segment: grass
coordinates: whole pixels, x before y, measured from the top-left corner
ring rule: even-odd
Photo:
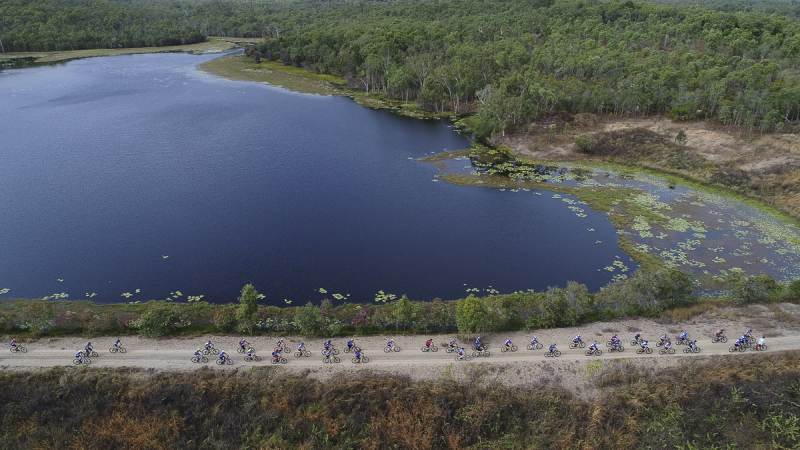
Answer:
[[[418,107],[415,102],[407,102],[391,99],[381,94],[367,93],[361,90],[350,87],[345,79],[334,75],[314,72],[300,67],[285,65],[278,61],[262,60],[258,63],[248,56],[230,56],[213,60],[201,65],[200,69],[219,76],[236,80],[259,82],[273,85],[297,92],[324,95],[339,95],[349,97],[362,106],[373,109],[388,110],[402,116],[418,119],[452,119],[452,113],[438,113],[425,111]]]
[[[177,52],[202,53],[211,53],[222,52],[237,47],[241,44],[251,42],[253,39],[243,38],[228,38],[210,37],[207,41],[193,44],[171,46],[130,48],[73,50],[46,52],[16,52],[0,54],[0,64],[16,61],[23,61],[27,64],[44,64],[64,62],[76,59],[93,57],[114,56],[131,54]]]
[[[260,63],[255,63],[252,58],[241,56],[228,56],[209,61],[199,66],[200,69],[215,75],[231,79],[265,83],[281,87],[298,92],[325,95],[342,95],[341,86],[345,85],[345,80],[332,75],[318,74],[310,72],[300,68],[288,66],[275,62],[264,60]]]
[[[6,448],[108,448],[131,449],[202,448],[408,448],[413,449],[558,448],[625,449],[650,448],[798,448],[800,444],[800,352],[743,356],[739,358],[699,358],[673,369],[659,369],[658,377],[669,382],[653,382],[653,370],[633,364],[592,362],[584,376],[599,387],[597,396],[582,398],[547,380],[525,389],[472,382],[490,376],[479,370],[462,384],[447,376],[438,381],[414,382],[407,378],[387,375],[340,376],[326,382],[269,368],[235,371],[202,370],[185,373],[158,373],[126,369],[58,368],[41,372],[0,372],[0,421],[0,440]]]

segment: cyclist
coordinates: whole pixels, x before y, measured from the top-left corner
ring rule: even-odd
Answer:
[[[362,354],[362,353],[361,349],[356,347],[354,351],[354,356],[357,362],[361,362]]]
[[[477,336],[474,342],[474,349],[477,351],[482,351],[483,349],[483,344],[480,336]]]
[[[433,344],[433,340],[432,338],[428,338],[425,343],[425,347],[429,350],[430,350]]]
[[[688,334],[686,331],[682,331],[678,337],[678,342],[687,342],[688,340]]]
[[[457,351],[458,357],[458,359],[463,360],[465,357],[465,351],[463,347],[459,347]]]
[[[272,358],[273,362],[280,362],[281,352],[280,350],[276,348],[272,353]]]
[[[394,339],[390,338],[389,338],[386,343],[386,348],[393,350],[395,346],[395,342]]]
[[[324,350],[330,351],[332,347],[332,343],[330,339],[324,341],[323,346]]]
[[[16,350],[18,345],[15,337],[12,337],[10,343],[10,347],[12,350]]]
[[[210,352],[214,347],[211,340],[209,340],[205,343],[204,348],[205,350]]]
[[[555,343],[551,343],[549,347],[549,353],[554,353],[557,349],[557,345]]]
[[[354,340],[355,339],[351,338],[347,340],[347,347],[348,351],[352,351],[355,344],[354,345]]]
[[[511,340],[512,339],[506,339],[504,344],[505,348],[509,350],[512,348],[513,344]]]
[[[642,350],[647,350],[649,347],[649,342],[646,340],[641,340],[640,342],[640,346]]]
[[[688,345],[690,350],[694,351],[698,349],[697,344],[697,340],[695,339],[690,341],[689,340]]]
[[[589,346],[588,351],[591,355],[592,354],[596,353],[598,349],[598,345],[596,341],[595,341]]]
[[[572,343],[577,345],[583,342],[582,339],[581,335],[577,335],[573,338]]]
[[[297,346],[297,351],[301,352],[301,353],[305,351],[306,350],[304,342],[300,342]]]
[[[719,329],[715,334],[715,340],[719,341],[724,335],[725,331],[725,329]]]
[[[451,338],[448,343],[448,346],[451,348],[456,348],[457,346],[457,342],[456,338]]]
[[[122,347],[121,344],[121,339],[119,338],[117,338],[113,345],[116,349],[120,349]]]
[[[535,335],[533,336],[532,337],[530,343],[531,347],[535,348],[539,344],[538,339]]]
[[[758,340],[756,346],[756,350],[763,350],[766,344],[765,336],[761,336]]]
[[[227,362],[228,358],[228,356],[226,352],[225,351],[221,351],[218,356],[218,358],[220,361]]]
[[[242,351],[242,352],[246,351],[249,346],[249,342],[246,339],[242,338],[239,342],[239,346]]]

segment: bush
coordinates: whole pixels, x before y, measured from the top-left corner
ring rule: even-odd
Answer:
[[[396,325],[398,329],[411,328],[415,321],[416,313],[415,305],[409,300],[407,296],[403,295],[393,306],[393,315],[396,321]]]
[[[237,312],[232,305],[226,305],[217,308],[214,312],[212,323],[219,332],[223,332],[225,333],[233,331],[237,323],[236,316]]]
[[[800,302],[800,278],[790,283],[785,290],[785,297],[786,301],[788,301],[796,303]]]
[[[188,327],[191,323],[178,310],[178,308],[171,305],[157,304],[148,308],[146,312],[140,317],[129,324],[143,335],[152,337],[165,336],[183,328]]]
[[[577,324],[577,314],[575,308],[570,307],[565,290],[560,288],[551,288],[546,291],[542,300],[539,314],[531,316],[526,324],[531,328],[547,328],[563,326],[572,326]]]
[[[733,284],[731,291],[731,298],[734,303],[738,305],[742,305],[756,303],[763,303],[776,300],[781,290],[781,286],[773,279],[766,275],[757,275],[753,276],[737,276],[732,280]]]
[[[608,285],[595,294],[596,304],[606,319],[625,315],[636,315],[655,316],[670,308],[688,306],[698,301],[693,295],[692,281],[689,276],[677,270],[667,269],[652,271],[640,269],[630,279],[617,281]]]
[[[322,316],[319,308],[309,302],[303,307],[296,310],[294,321],[300,333],[307,336],[319,335],[322,327]]]
[[[595,143],[593,138],[590,136],[583,135],[585,136],[578,136],[575,141],[575,143],[579,151],[588,154],[594,154],[594,149]]]
[[[251,334],[256,321],[256,315],[258,311],[258,303],[259,293],[252,284],[246,284],[242,289],[239,298],[239,306],[235,316],[239,324],[239,328],[241,332]]]
[[[482,301],[473,295],[469,295],[466,299],[460,300],[456,303],[456,322],[459,333],[466,334],[485,330],[488,328],[487,319],[488,316],[487,311]]]

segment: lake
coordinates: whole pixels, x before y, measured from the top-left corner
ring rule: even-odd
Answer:
[[[633,270],[636,265],[617,247],[615,230],[605,215],[588,209],[581,218],[550,195],[511,195],[497,190],[458,186],[436,180],[437,168],[418,159],[432,153],[468,147],[469,142],[444,122],[414,120],[362,107],[345,98],[299,94],[261,84],[224,80],[198,71],[195,66],[219,55],[151,54],[77,60],[60,65],[0,71],[0,289],[10,289],[4,297],[93,299],[99,301],[131,301],[204,295],[208,301],[233,301],[244,283],[253,282],[267,297],[265,304],[319,300],[318,288],[349,295],[351,301],[371,302],[379,289],[420,299],[463,297],[468,289],[510,291],[561,286],[573,279],[597,290],[615,275],[601,269],[618,260]]]

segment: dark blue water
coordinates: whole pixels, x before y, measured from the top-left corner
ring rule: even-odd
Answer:
[[[234,300],[242,283],[254,282],[272,304],[283,304],[282,299],[318,300],[317,288],[352,294],[353,301],[371,301],[378,289],[422,299],[463,297],[466,287],[493,287],[504,292],[564,284],[575,279],[597,289],[612,276],[601,269],[620,255],[613,228],[604,216],[590,211],[588,218],[578,218],[550,194],[512,193],[433,182],[435,167],[413,159],[438,150],[465,148],[469,143],[443,123],[417,121],[363,108],[344,98],[297,94],[259,84],[223,80],[198,72],[194,66],[213,57],[181,54],[155,54],[79,60],[62,65],[0,72],[0,288],[12,289],[4,297],[38,297],[64,292],[74,299],[96,292],[99,301],[122,301],[121,293],[142,291],[127,300],[165,298],[175,290],[217,301]]]

